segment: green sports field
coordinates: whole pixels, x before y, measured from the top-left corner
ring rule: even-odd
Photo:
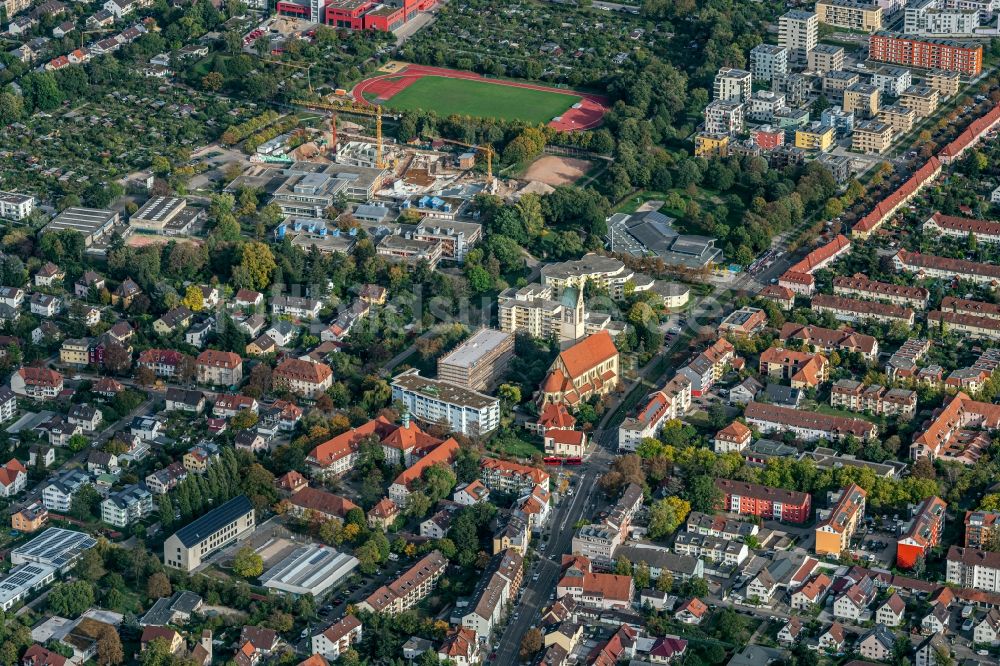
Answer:
[[[520,120],[532,123],[545,123],[562,114],[581,99],[576,95],[522,88],[474,80],[424,76],[383,103],[385,107],[400,110],[433,110],[443,117],[454,114],[467,116],[513,120]]]

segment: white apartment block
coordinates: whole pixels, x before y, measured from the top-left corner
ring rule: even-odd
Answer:
[[[975,9],[942,9],[940,0],[917,0],[906,7],[904,17],[904,30],[905,34],[924,35],[938,35],[943,36],[970,35],[975,33],[980,24],[980,12]]]
[[[779,17],[779,44],[789,50],[789,60],[800,63],[806,61],[808,52],[815,48],[818,42],[819,17],[815,12],[794,9]]]
[[[1000,592],[1000,553],[952,546],[947,554],[946,581],[961,587],[970,588],[987,592]]]
[[[750,97],[752,89],[752,73],[745,70],[725,67],[719,70],[714,80],[713,89],[713,99],[746,103]]]
[[[744,107],[742,103],[720,100],[713,100],[706,107],[704,111],[704,130],[711,134],[720,134],[731,135],[741,133],[744,127]]]
[[[34,209],[35,200],[32,196],[9,192],[0,192],[0,218],[14,220],[21,220],[29,216]]]
[[[491,432],[499,426],[500,414],[499,399],[444,381],[420,377],[418,369],[411,369],[395,377],[392,383],[392,400],[402,402],[412,416],[427,423],[445,423],[452,431],[474,437]]]
[[[902,67],[886,67],[878,70],[873,76],[872,81],[872,85],[878,89],[882,95],[886,95],[894,97],[898,97],[908,88],[912,85],[912,76],[910,70]]]
[[[788,49],[782,46],[761,43],[750,50],[750,71],[754,80],[770,82],[775,74],[787,74],[789,70],[789,58]]]
[[[747,115],[749,119],[759,122],[769,123],[773,121],[776,112],[786,106],[785,94],[769,91],[759,90],[753,92],[749,102],[749,106]]]
[[[940,9],[956,9],[973,10],[978,12],[980,20],[983,24],[988,23],[994,13],[1000,10],[1000,0],[942,0]]]

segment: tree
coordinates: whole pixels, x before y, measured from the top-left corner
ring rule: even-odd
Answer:
[[[203,77],[202,76],[201,84],[204,89],[214,92],[220,90],[224,82],[224,78],[220,72],[210,72]]]
[[[156,376],[154,371],[147,366],[141,366],[136,370],[135,377],[136,381],[139,385],[149,387],[156,383]]]
[[[649,538],[658,539],[672,533],[684,522],[691,509],[691,504],[687,501],[675,496],[671,496],[655,502],[650,506],[649,525]]]
[[[277,266],[273,255],[269,247],[263,243],[255,241],[244,244],[241,254],[241,263],[233,272],[234,281],[249,289],[263,290],[270,284],[271,278]]]
[[[97,661],[100,666],[115,666],[124,662],[124,651],[120,638],[116,629],[109,625],[103,624],[99,630],[97,636]]]
[[[204,306],[204,296],[200,287],[196,285],[190,285],[186,288],[184,298],[182,299],[181,304],[193,312],[198,312],[202,310]]]
[[[106,369],[112,374],[118,375],[123,374],[131,368],[132,359],[131,355],[124,346],[116,342],[111,342],[105,349],[103,362]]]
[[[94,604],[94,594],[92,585],[85,581],[72,581],[74,582],[61,583],[52,587],[47,599],[49,608],[54,614],[72,618],[80,615]]]
[[[644,562],[639,562],[633,569],[633,578],[636,589],[645,589],[649,587],[650,581],[650,570],[649,565]]]
[[[85,449],[89,446],[89,441],[86,436],[79,434],[74,435],[67,441],[67,446],[71,452],[79,452]]]
[[[246,430],[254,427],[257,423],[259,418],[258,414],[249,409],[242,409],[230,419],[230,425],[236,430]]]
[[[88,520],[93,517],[94,509],[98,506],[101,501],[100,494],[92,485],[88,484],[83,486],[74,494],[69,512],[71,516],[79,520]]]
[[[255,578],[259,576],[263,573],[263,561],[261,556],[254,551],[249,545],[240,548],[235,555],[233,565],[233,569],[236,574],[244,578]]]
[[[630,560],[625,557],[619,557],[616,563],[615,572],[618,575],[627,576],[631,576],[633,572],[633,568]]]
[[[722,499],[722,493],[715,484],[715,480],[712,476],[705,474],[694,477],[686,491],[687,498],[690,504],[690,509],[710,514],[714,513]]]
[[[103,559],[97,548],[91,548],[83,552],[76,565],[76,573],[83,579],[94,584],[105,574],[104,563]]]
[[[522,660],[528,660],[536,654],[542,649],[544,638],[541,630],[536,627],[531,627],[523,636],[520,647],[520,655]]]
[[[673,583],[673,579],[672,574],[669,570],[661,569],[661,573],[656,583],[656,589],[659,591],[668,593],[672,591]]]
[[[702,578],[691,578],[686,581],[682,587],[683,592],[686,596],[693,597],[703,597],[707,595],[709,591],[707,582]]]
[[[171,596],[172,592],[172,588],[169,580],[163,572],[158,572],[151,575],[147,582],[147,595],[150,599],[154,599]]]

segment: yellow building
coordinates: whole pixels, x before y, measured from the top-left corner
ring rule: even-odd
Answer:
[[[815,11],[818,16],[820,23],[842,28],[867,32],[871,33],[882,29],[883,21],[883,10],[878,4],[862,2],[856,2],[852,0],[819,0],[815,6]]]
[[[937,91],[941,97],[946,97],[956,95],[960,89],[961,81],[961,74],[956,71],[932,70],[925,75],[925,85]]]
[[[912,128],[916,118],[916,114],[914,110],[900,105],[890,105],[881,107],[878,118],[881,122],[887,124],[893,129],[894,133],[899,134],[909,132]]]
[[[11,523],[12,529],[24,533],[31,533],[36,531],[42,527],[47,523],[49,516],[48,512],[40,503],[35,503],[11,515]]]
[[[815,122],[805,127],[795,131],[795,146],[804,150],[817,150],[823,152],[828,151],[832,146],[834,139],[834,127],[825,127]]]
[[[71,365],[83,367],[89,364],[89,355],[90,341],[86,339],[66,339],[62,344],[60,348],[60,363],[67,365]]]
[[[843,108],[845,112],[854,113],[857,119],[867,119],[876,118],[879,110],[879,89],[869,84],[855,83],[844,90],[844,97]]]
[[[852,137],[852,151],[868,154],[879,154],[888,149],[892,142],[893,130],[889,124],[878,121],[868,121],[857,124],[854,129]]]
[[[822,519],[815,530],[815,551],[817,555],[831,555],[839,557],[843,551],[849,549],[850,540],[864,517],[866,502],[866,493],[859,485],[853,484],[841,492],[836,504],[826,517]]]
[[[899,102],[902,106],[913,109],[918,117],[926,117],[934,113],[939,103],[939,92],[931,87],[925,86],[911,86],[900,95]]]
[[[695,142],[695,156],[704,157],[723,157],[728,156],[730,136],[723,134],[713,134],[702,132],[696,135]]]

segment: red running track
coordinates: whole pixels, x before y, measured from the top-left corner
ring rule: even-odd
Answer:
[[[567,110],[558,121],[551,121],[548,125],[559,131],[587,130],[599,126],[608,108],[608,99],[603,96],[533,84],[486,78],[478,74],[465,71],[417,65],[409,65],[397,72],[382,75],[363,80],[351,91],[356,103],[370,104],[365,95],[373,95],[380,100],[387,101],[420,78],[427,76],[436,76],[447,78],[477,80],[499,85],[573,95],[581,98],[578,107]]]

